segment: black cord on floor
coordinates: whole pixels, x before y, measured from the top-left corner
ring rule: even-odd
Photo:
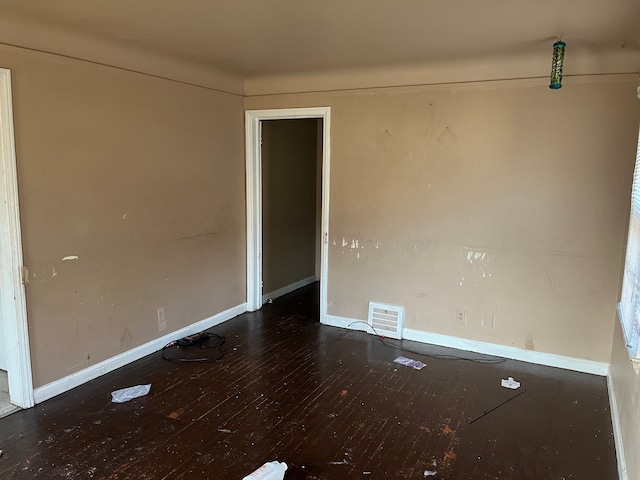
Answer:
[[[480,415],[468,422],[469,425],[473,423],[501,407],[507,403],[524,394],[528,390],[524,389],[522,392],[509,398],[505,401],[496,406],[489,410],[484,412]]]
[[[161,357],[165,360],[178,363],[182,362],[195,363],[214,362],[221,359],[224,355],[222,347],[226,341],[226,337],[215,333],[204,332],[192,336],[173,341],[163,347],[161,351]],[[219,351],[219,355],[214,357],[191,357],[183,355],[174,357],[166,355],[167,351],[176,350],[195,349],[193,348],[204,349],[217,348]],[[195,337],[195,341],[191,340]]]
[[[366,325],[370,328],[381,343],[386,346],[392,348],[402,351],[419,355],[431,358],[442,359],[467,361],[476,363],[491,364],[496,364],[506,362],[506,359],[497,357],[491,358],[472,358],[455,355],[441,354],[430,354],[410,349],[390,341],[378,333],[373,326],[366,322],[362,321],[356,321],[349,324],[348,327],[350,327],[354,324],[358,323],[362,323]]]

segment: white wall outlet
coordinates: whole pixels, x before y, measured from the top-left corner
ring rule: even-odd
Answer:
[[[166,329],[165,311],[164,307],[159,307],[157,310],[158,325],[159,331],[162,331]]]
[[[481,323],[483,327],[490,328],[494,328],[495,318],[495,314],[490,312],[484,312],[483,314]]]
[[[465,310],[459,308],[456,313],[456,324],[461,325],[465,325],[466,323],[466,314]]]

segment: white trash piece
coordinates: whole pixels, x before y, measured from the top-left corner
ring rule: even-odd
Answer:
[[[506,388],[513,389],[518,389],[520,386],[520,382],[515,381],[512,376],[507,378],[509,379],[502,379],[501,382],[501,386]]]
[[[243,480],[283,480],[285,472],[288,468],[287,463],[275,461],[266,463],[256,470],[249,475],[244,477]]]
[[[150,384],[146,385],[139,385],[118,390],[111,393],[113,403],[123,403],[128,401],[148,394],[152,385]]]

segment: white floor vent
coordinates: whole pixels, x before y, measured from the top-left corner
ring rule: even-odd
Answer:
[[[404,323],[404,307],[378,303],[374,302],[370,302],[369,307],[368,322],[376,331],[380,335],[396,339],[402,339]]]

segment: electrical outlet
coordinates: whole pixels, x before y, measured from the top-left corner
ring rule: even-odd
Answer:
[[[163,331],[166,328],[165,311],[164,307],[160,307],[157,309],[158,325],[159,331]]]
[[[456,323],[459,325],[465,325],[466,323],[466,314],[465,310],[461,309],[458,309],[456,315]]]
[[[495,317],[494,313],[488,312],[484,312],[482,317],[482,321],[481,323],[483,327],[490,328],[494,328]]]

